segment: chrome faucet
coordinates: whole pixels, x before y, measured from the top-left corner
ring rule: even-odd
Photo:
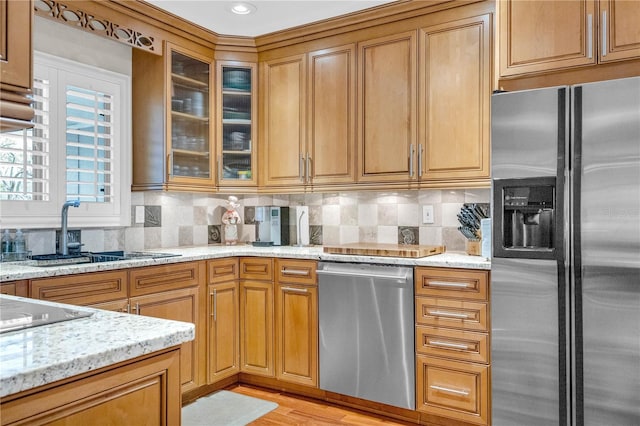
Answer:
[[[61,237],[59,247],[59,254],[64,255],[69,255],[68,246],[68,237],[67,224],[68,208],[72,206],[75,207],[79,207],[80,203],[80,200],[69,200],[64,203],[62,207],[61,218]]]

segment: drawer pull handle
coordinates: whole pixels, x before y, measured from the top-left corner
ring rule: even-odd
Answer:
[[[449,388],[435,385],[430,385],[430,388],[436,390],[444,392],[451,393],[457,395],[467,396],[471,393],[469,391],[458,389]]]
[[[282,287],[281,290],[284,291],[288,291],[302,293],[306,293],[308,292],[307,289],[294,288],[290,287]]]
[[[459,313],[445,311],[441,311],[435,310],[437,311],[427,311],[428,314],[435,316],[446,317],[451,318],[455,318],[468,319],[469,317],[467,314]]]
[[[464,288],[469,288],[468,283],[453,282],[439,281],[429,281],[428,285],[430,286],[437,287],[445,287]]]
[[[451,343],[449,342],[437,341],[433,340],[435,341],[429,341],[429,344],[436,346],[450,348],[458,349],[467,350],[469,349],[468,345],[462,344]]]
[[[283,276],[284,275],[304,276],[309,276],[311,271],[307,270],[303,270],[291,269],[282,268],[281,272]]]

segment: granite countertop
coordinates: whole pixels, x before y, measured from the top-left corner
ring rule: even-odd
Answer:
[[[145,251],[152,252],[168,252],[181,255],[177,257],[136,259],[113,262],[91,263],[72,265],[39,267],[31,265],[29,261],[0,263],[0,282],[76,274],[173,263],[238,256],[276,257],[333,261],[382,264],[416,266],[427,266],[489,270],[491,266],[489,259],[478,256],[470,256],[462,252],[448,252],[438,255],[419,258],[410,258],[332,254],[324,253],[321,246],[298,247],[294,246],[264,247],[255,247],[251,245],[238,245],[232,246],[216,245],[202,246],[166,248]]]
[[[195,339],[195,325],[188,323],[107,311],[4,295],[1,297],[23,300],[46,305],[70,307],[95,312],[92,316],[0,334],[0,397],[23,391],[154,352]]]

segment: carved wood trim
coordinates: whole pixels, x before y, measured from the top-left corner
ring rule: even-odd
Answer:
[[[89,13],[79,8],[75,5],[71,5],[55,0],[34,0],[34,11],[36,15],[107,38],[117,41],[148,52],[162,55],[162,40],[151,35],[142,33],[134,28],[128,27],[109,19]]]

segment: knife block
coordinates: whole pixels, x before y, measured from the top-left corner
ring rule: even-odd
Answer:
[[[466,252],[468,255],[477,256],[481,256],[481,241],[471,241],[467,240],[466,243]]]

